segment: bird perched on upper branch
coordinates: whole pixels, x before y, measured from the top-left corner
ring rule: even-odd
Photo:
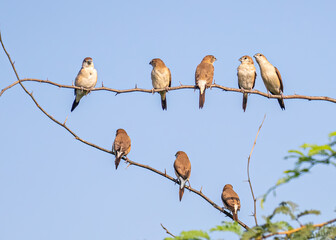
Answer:
[[[130,152],[131,148],[131,140],[124,129],[118,129],[116,132],[116,136],[114,142],[112,146],[112,152],[114,152],[115,156],[115,164],[117,170],[119,164],[122,157],[127,155]]]
[[[179,193],[179,199],[181,202],[184,192],[184,188],[187,181],[189,180],[191,172],[191,164],[188,157],[186,153],[182,151],[179,151],[175,154],[176,158],[174,165],[175,173],[179,181],[180,186]]]
[[[153,68],[151,74],[152,84],[154,89],[164,89],[170,87],[171,87],[171,74],[170,70],[164,63],[161,59],[157,58],[154,59],[153,58],[149,64],[153,66]],[[161,102],[162,108],[163,110],[167,110],[166,91],[162,91],[158,93],[161,95]]]
[[[242,57],[239,60],[241,63],[237,69],[238,81],[238,85],[240,89],[245,90],[251,90],[254,88],[255,84],[255,80],[257,75],[256,73],[256,69],[254,65],[253,59],[249,56],[246,55]],[[243,102],[242,106],[245,113],[247,103],[248,95],[249,94],[244,92],[243,95]]]
[[[205,90],[211,85],[212,85],[214,73],[214,68],[213,64],[217,59],[212,55],[208,55],[203,58],[203,59],[201,63],[197,66],[195,74],[195,82],[196,86],[200,89],[199,100],[199,108],[203,108],[205,100]]]
[[[234,221],[238,221],[238,218],[237,213],[240,209],[240,200],[237,194],[233,189],[233,186],[230,184],[226,184],[223,189],[222,195],[221,196],[224,206],[232,212],[233,218]]]
[[[283,95],[283,84],[281,76],[279,70],[270,63],[263,54],[258,53],[254,55],[254,56],[256,60],[259,65],[262,78],[267,91],[274,95]],[[278,99],[278,101],[282,110],[286,109],[284,103],[283,99]]]
[[[82,66],[75,80],[75,86],[84,88],[89,89],[95,87],[95,86],[97,82],[97,72],[95,68],[91,57],[86,57],[83,61]],[[90,92],[89,90],[79,89],[75,89],[74,92],[75,96],[76,96],[71,109],[71,112],[77,107],[82,97]]]

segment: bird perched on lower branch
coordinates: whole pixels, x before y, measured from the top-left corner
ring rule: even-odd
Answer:
[[[281,76],[279,70],[270,63],[263,54],[258,53],[254,55],[254,56],[260,68],[261,76],[262,78],[267,91],[274,95],[283,95],[283,84]],[[285,107],[283,99],[281,98],[282,99],[278,99],[279,104],[282,110],[285,110]]]
[[[175,154],[176,158],[174,165],[175,173],[178,179],[180,185],[179,192],[179,199],[181,202],[184,192],[184,188],[186,183],[189,179],[191,174],[191,164],[189,159],[186,153],[182,151],[179,151]]]
[[[203,108],[205,101],[205,90],[211,85],[212,85],[214,73],[214,68],[213,64],[217,59],[212,55],[208,55],[203,58],[203,59],[201,63],[197,66],[195,74],[195,82],[196,86],[200,89],[199,98],[199,108]]]
[[[161,59],[157,58],[154,59],[153,58],[149,64],[153,66],[153,69],[151,73],[152,84],[154,89],[162,89],[166,88],[171,87],[171,74],[170,70],[164,63]],[[161,102],[162,108],[163,110],[167,110],[166,91],[162,91],[158,93],[161,95]]]
[[[116,136],[112,147],[112,151],[115,155],[115,164],[117,170],[119,164],[122,157],[127,155],[130,152],[131,148],[131,140],[124,129],[118,129],[116,132]]]
[[[241,63],[237,69],[238,81],[238,85],[240,89],[245,90],[251,90],[254,88],[255,84],[255,80],[257,75],[256,73],[256,69],[254,65],[253,59],[249,56],[246,55],[242,57],[239,60]],[[243,95],[243,102],[242,107],[244,111],[245,112],[247,104],[248,95],[249,94],[244,92]]]
[[[83,61],[82,66],[75,80],[75,86],[84,88],[89,89],[95,87],[95,86],[97,82],[97,72],[95,68],[91,57],[86,57]],[[71,109],[71,112],[77,107],[82,97],[86,95],[90,92],[89,90],[79,89],[75,89],[74,92],[75,96],[76,96]]]
[[[225,208],[229,209],[232,213],[234,222],[235,221],[238,221],[238,217],[237,213],[240,209],[240,200],[237,193],[233,190],[233,186],[230,184],[226,184],[223,189],[222,195],[221,197]]]

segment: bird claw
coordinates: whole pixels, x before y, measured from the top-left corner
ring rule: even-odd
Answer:
[[[167,87],[165,89],[167,93],[169,91],[169,87]]]

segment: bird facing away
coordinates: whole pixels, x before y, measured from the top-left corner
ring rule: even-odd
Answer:
[[[112,151],[115,155],[115,164],[117,170],[119,164],[122,157],[127,155],[130,152],[131,148],[131,140],[124,129],[118,129],[116,132],[116,136],[114,142],[112,146]]]
[[[95,68],[92,59],[93,58],[87,57],[83,60],[82,66],[75,80],[75,86],[84,88],[89,89],[95,87],[95,86],[97,82],[97,72]],[[71,112],[77,107],[82,97],[90,92],[89,90],[79,89],[75,89],[74,92],[75,96],[76,96],[71,109]]]
[[[238,218],[237,213],[240,209],[240,200],[237,194],[233,189],[232,185],[230,184],[226,184],[223,189],[222,196],[221,196],[224,206],[232,212],[233,218],[234,221],[238,221]]]
[[[279,70],[270,63],[263,54],[258,53],[254,55],[254,56],[260,68],[261,76],[262,78],[267,91],[274,95],[283,95],[283,85],[281,76]],[[285,107],[283,99],[278,99],[278,101],[282,110],[286,109],[285,108]]]
[[[238,66],[237,70],[238,80],[238,85],[240,89],[245,90],[251,90],[254,88],[255,84],[255,80],[257,75],[256,73],[256,69],[254,65],[253,59],[249,56],[246,55],[242,57],[238,60],[242,63]],[[242,107],[245,113],[247,103],[248,95],[249,94],[244,92],[243,95],[243,102]]]
[[[154,59],[153,58],[149,64],[153,66],[153,68],[151,74],[152,84],[154,89],[162,89],[166,88],[171,87],[171,74],[170,70],[164,63],[161,59],[157,58]],[[166,91],[162,91],[158,93],[161,95],[161,102],[162,108],[163,110],[167,110]]]
[[[205,90],[211,85],[212,85],[214,73],[214,68],[213,64],[217,59],[212,55],[208,55],[203,58],[203,59],[201,63],[197,66],[195,74],[195,82],[196,86],[200,89],[199,100],[199,108],[203,108],[205,100]]]
[[[182,151],[179,151],[175,154],[176,158],[174,165],[175,173],[178,179],[180,184],[179,193],[179,199],[181,202],[184,192],[184,188],[187,181],[189,180],[191,172],[191,164],[188,157],[186,153]]]

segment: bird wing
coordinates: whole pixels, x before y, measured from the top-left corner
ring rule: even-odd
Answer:
[[[178,156],[174,163],[174,168],[178,175],[182,177],[184,180],[189,179],[191,172],[191,165],[189,159],[185,156]]]
[[[169,68],[168,67],[169,77],[169,85],[167,86],[171,87],[171,72]]]
[[[281,75],[279,71],[276,67],[274,67],[277,75],[280,82],[280,89],[282,93],[283,91],[283,84]]]

